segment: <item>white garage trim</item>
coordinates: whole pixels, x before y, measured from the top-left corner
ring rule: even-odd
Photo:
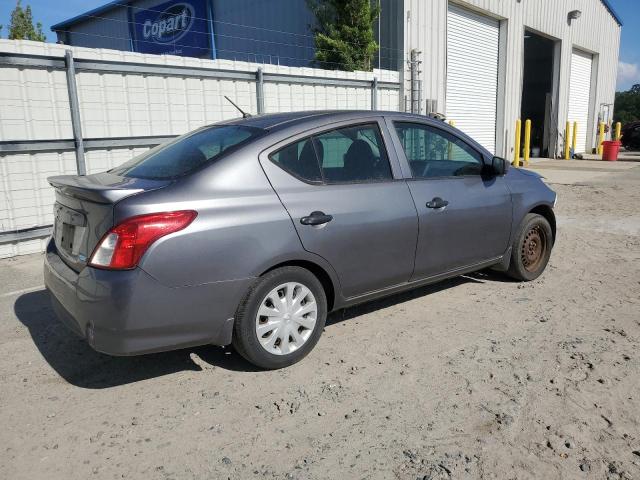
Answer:
[[[571,56],[570,74],[568,114],[567,118],[572,128],[575,121],[578,125],[576,145],[576,152],[585,152],[587,149],[587,134],[589,130],[589,112],[593,55],[574,49]]]
[[[499,21],[469,11],[451,4],[448,9],[447,22],[447,64],[446,87],[446,114],[448,119],[455,121],[456,126],[476,140],[491,152],[495,152],[496,142],[496,125],[500,32]]]

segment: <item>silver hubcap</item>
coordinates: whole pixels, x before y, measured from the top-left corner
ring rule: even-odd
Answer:
[[[262,301],[256,317],[256,332],[258,340],[264,349],[270,353],[278,355],[285,355],[293,352],[302,346],[312,334],[317,320],[317,304],[315,298],[309,289],[301,283],[289,282],[280,285],[269,292]]]

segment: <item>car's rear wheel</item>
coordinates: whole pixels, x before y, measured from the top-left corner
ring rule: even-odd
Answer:
[[[547,266],[553,245],[553,236],[550,224],[544,217],[538,214],[529,213],[525,216],[515,237],[512,247],[511,261],[507,274],[516,280],[525,281],[530,281],[539,277]]]
[[[273,369],[285,367],[297,362],[306,356],[313,348],[319,339],[325,324],[327,312],[326,295],[320,282],[312,273],[302,267],[288,266],[273,270],[258,279],[249,291],[239,307],[234,322],[233,344],[237,351],[250,362],[262,368]]]

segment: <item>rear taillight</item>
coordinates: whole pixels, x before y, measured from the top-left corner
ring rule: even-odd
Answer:
[[[89,260],[89,265],[98,268],[119,270],[135,268],[150,245],[161,237],[184,229],[193,221],[198,212],[193,211],[175,211],[142,215],[129,218],[108,231],[97,245]]]

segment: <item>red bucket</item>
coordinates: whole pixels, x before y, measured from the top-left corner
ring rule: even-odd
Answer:
[[[620,141],[603,141],[602,146],[603,144],[603,152],[602,159],[608,161],[615,161],[618,159],[618,155],[621,144]]]

